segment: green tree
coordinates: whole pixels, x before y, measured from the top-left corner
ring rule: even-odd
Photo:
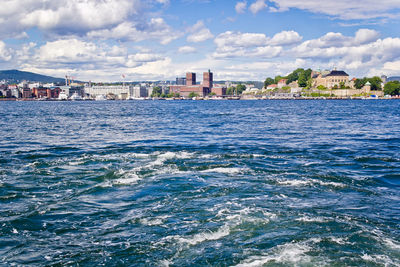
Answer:
[[[242,94],[242,92],[246,90],[246,86],[242,84],[240,84],[236,86],[236,92],[238,95]]]
[[[277,84],[280,80],[286,78],[284,77],[279,75],[274,77],[276,78],[273,80],[275,80],[275,84]]]
[[[316,88],[319,90],[327,90],[327,88],[325,86],[321,85],[320,85]]]
[[[298,81],[298,85],[301,87],[306,87],[307,85],[307,80],[308,80],[306,76],[306,74],[307,73],[303,72],[299,74]]]
[[[384,87],[384,94],[387,95],[400,95],[400,82],[398,81],[389,81],[391,82],[387,82]]]
[[[217,94],[214,92],[212,92],[208,95],[211,96],[215,96]]]
[[[230,86],[232,87],[227,88],[226,94],[229,95],[233,95],[235,91],[235,87],[234,87]]]
[[[190,98],[198,97],[199,95],[198,94],[194,92],[190,92],[188,96]]]
[[[264,82],[264,87],[267,88],[267,86],[268,86],[275,83],[275,80],[271,78],[268,77]]]
[[[376,76],[373,77],[368,79],[368,80],[371,84],[371,90],[380,90],[382,89],[381,86],[382,81],[380,77]]]
[[[157,87],[154,87],[152,92],[151,97],[159,97],[162,93],[162,89],[160,87],[156,86]]]
[[[313,79],[311,78],[311,74],[310,77],[307,81],[306,86],[306,87],[304,88],[309,89],[313,86]]]
[[[355,87],[356,89],[360,89],[364,86],[367,81],[366,78],[360,79],[357,78],[355,81]]]
[[[345,82],[340,82],[339,85],[340,90],[341,89],[345,89],[346,85],[345,87]]]
[[[299,79],[300,75],[304,73],[304,69],[300,68],[298,68],[287,76],[287,84],[292,83],[290,82],[297,81]],[[306,77],[304,77],[305,79],[304,83],[306,83]],[[303,87],[306,85],[302,86]]]

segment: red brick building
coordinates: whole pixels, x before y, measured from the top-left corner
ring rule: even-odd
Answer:
[[[54,98],[58,98],[61,91],[61,89],[57,87],[55,88],[48,88],[41,87],[37,88],[33,88],[32,91],[33,97],[38,98],[47,98],[49,99]]]
[[[175,85],[170,87],[170,91],[174,93],[178,93],[184,97],[188,97],[192,93],[196,94],[199,96],[204,97],[208,95],[212,92],[214,92],[218,95],[225,95],[226,89],[221,87],[217,87],[213,91],[213,73],[209,71],[203,73],[203,80],[202,84],[196,85],[196,74],[189,72],[186,75],[186,85]]]

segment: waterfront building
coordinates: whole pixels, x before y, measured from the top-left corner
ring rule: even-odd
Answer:
[[[32,98],[32,93],[31,89],[27,86],[25,87],[23,87],[22,90],[22,98]]]
[[[85,94],[91,97],[91,98],[95,98],[98,96],[109,96],[114,99],[127,99],[131,97],[131,95],[134,95],[135,89],[130,84],[129,86],[125,85],[95,85],[90,87],[85,85],[84,90]]]
[[[143,98],[148,96],[147,91],[148,93],[147,89],[146,84],[139,84],[141,85],[131,86],[129,88],[129,98]]]
[[[336,87],[340,88],[340,84],[342,83],[346,86],[350,86],[349,77],[349,75],[345,72],[343,71],[333,70],[326,74],[322,72],[314,72],[312,77],[314,78],[314,87],[317,87],[321,85],[327,88],[331,88]]]
[[[228,89],[224,86],[218,85],[214,86],[213,86],[211,90],[211,92],[216,94],[218,96],[222,96],[226,95],[226,89]]]
[[[36,87],[32,89],[32,93],[35,98],[48,98],[48,94],[47,89],[49,88],[40,87]]]
[[[176,85],[170,86],[170,92],[175,93],[179,93],[181,96],[186,97],[193,93],[201,97],[204,97],[213,92],[216,94],[221,96],[226,94],[226,87],[222,86],[215,86],[215,89],[213,90],[214,87],[213,74],[209,69],[208,72],[203,72],[203,82],[200,84],[196,84],[196,74],[189,72],[186,75],[186,85]]]
[[[186,75],[186,86],[189,86],[196,85],[196,74],[194,73],[188,72]]]

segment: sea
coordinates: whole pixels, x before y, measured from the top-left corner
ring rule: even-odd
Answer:
[[[84,101],[80,102],[20,101],[0,102],[0,266],[400,266],[400,100],[274,100],[242,101],[158,101]]]

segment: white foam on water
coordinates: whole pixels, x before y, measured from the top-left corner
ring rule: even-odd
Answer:
[[[348,242],[348,238],[335,237],[331,236],[332,237],[328,237],[331,241],[336,243],[340,245],[351,244],[351,242]]]
[[[319,185],[318,184],[322,186],[330,186],[342,188],[346,187],[346,185],[341,183],[333,182],[326,182],[314,179],[306,179],[302,180],[278,180],[277,184],[284,185],[292,186],[296,187],[307,186]]]
[[[168,267],[173,264],[173,261],[165,259],[160,261],[159,262],[159,266],[166,267]]]
[[[204,155],[200,155],[199,158],[206,159],[217,157],[218,157],[218,156],[210,154],[202,154]]]
[[[72,161],[68,162],[68,165],[75,166],[80,165],[85,163],[85,161],[79,160],[75,161]]]
[[[34,161],[34,162],[29,163],[24,166],[27,167],[34,167],[32,168],[36,167],[37,163],[38,164],[40,163],[38,161]]]
[[[380,243],[382,243],[391,249],[400,251],[400,243],[397,241],[393,239],[386,236],[382,231],[375,229],[374,228],[371,232],[367,229],[363,230],[366,231],[370,234],[372,234],[371,237],[378,241]]]
[[[217,168],[214,168],[200,171],[200,172],[205,173],[214,172],[228,174],[236,174],[240,173],[245,169],[237,168],[226,168],[221,167]]]
[[[168,152],[160,154],[157,152],[152,155],[157,155],[157,159],[150,164],[150,166],[159,165],[165,164],[163,163],[166,161],[172,159],[189,159],[193,157],[194,155],[194,153],[184,152],[184,151],[182,152]]]
[[[47,255],[44,257],[47,261],[53,260],[52,259],[52,257]]]
[[[125,157],[130,158],[148,158],[152,155],[149,154],[139,153],[127,153],[125,156]]]
[[[232,227],[240,226],[240,225],[245,223],[260,224],[266,224],[273,220],[277,218],[276,214],[263,210],[265,209],[254,207],[245,207],[239,210],[232,210],[226,207],[225,207],[217,211],[216,218],[219,218],[219,221],[226,221],[226,224]]]
[[[372,262],[379,265],[386,266],[399,266],[399,262],[394,262],[389,256],[385,255],[374,255],[364,254],[360,257],[365,261]]]
[[[169,216],[159,216],[161,217],[145,218],[141,218],[140,221],[141,224],[149,226],[156,226],[164,224],[165,219],[169,218]]]
[[[383,241],[389,248],[400,251],[400,243],[392,239],[388,238],[382,238]]]
[[[328,222],[329,220],[325,218],[321,217],[314,217],[304,216],[302,217],[294,219],[297,221],[306,222],[316,222],[321,223]]]
[[[300,264],[310,263],[313,258],[305,254],[310,251],[311,247],[303,243],[287,243],[287,244],[276,246],[270,253],[260,256],[252,256],[235,266],[246,267],[263,266],[264,264],[271,263],[287,263],[285,264],[293,263],[297,264],[302,263]]]
[[[315,181],[321,185],[324,186],[330,186],[342,188],[346,187],[346,185],[342,183],[332,182],[325,182],[317,180],[313,180]]]
[[[176,238],[180,243],[188,244],[193,246],[206,241],[211,241],[218,240],[230,234],[230,230],[228,226],[224,225],[215,232],[207,232],[199,233],[187,238],[180,237]]]
[[[296,186],[294,187],[302,186],[311,185],[310,181],[306,180],[283,180],[276,182],[281,185]]]
[[[134,170],[127,171],[127,170],[120,169],[117,173],[118,175],[122,175],[122,177],[113,181],[113,184],[122,185],[129,185],[137,183],[141,179],[136,173]]]
[[[17,229],[13,228],[12,233],[17,234],[19,233]]]

